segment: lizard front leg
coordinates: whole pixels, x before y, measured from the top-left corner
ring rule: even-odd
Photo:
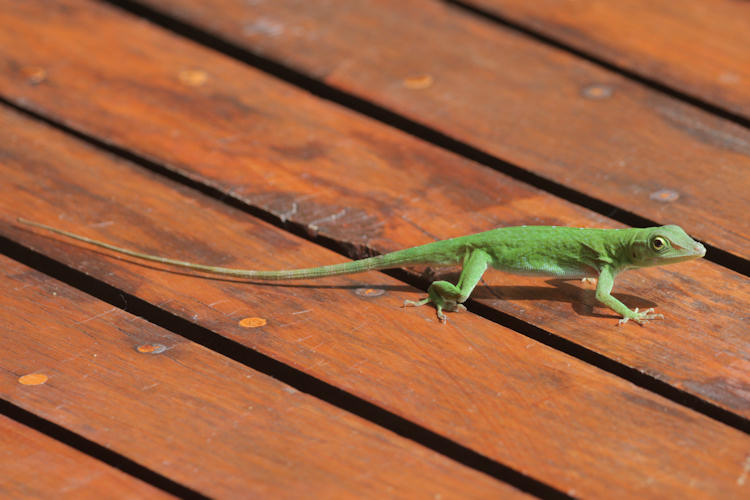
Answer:
[[[626,323],[631,319],[642,326],[647,320],[663,319],[663,315],[653,313],[655,309],[651,308],[639,312],[638,308],[631,310],[620,301],[610,294],[614,283],[614,274],[610,268],[604,267],[600,272],[597,283],[596,292],[596,299],[623,317],[618,321],[618,326]]]
[[[463,304],[468,298],[486,270],[490,261],[490,257],[483,250],[475,249],[469,251],[465,256],[460,277],[456,286],[446,281],[434,281],[428,289],[428,297],[418,301],[405,300],[404,306],[419,306],[431,303],[436,307],[438,319],[444,324],[447,320],[443,311],[452,311],[465,310]]]

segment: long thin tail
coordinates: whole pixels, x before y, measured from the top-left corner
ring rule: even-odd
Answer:
[[[39,223],[18,217],[17,222],[55,233],[73,239],[111,250],[118,253],[145,260],[213,274],[261,280],[289,280],[315,278],[357,273],[366,271],[396,267],[408,263],[410,259],[405,259],[403,263],[396,259],[384,259],[385,255],[377,256],[350,262],[319,267],[289,270],[266,271],[239,269],[204,265],[142,253],[113,245]]]

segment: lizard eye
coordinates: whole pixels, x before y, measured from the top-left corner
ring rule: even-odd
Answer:
[[[663,249],[667,246],[667,242],[664,238],[660,237],[655,237],[651,242],[651,246],[653,250],[659,251]]]

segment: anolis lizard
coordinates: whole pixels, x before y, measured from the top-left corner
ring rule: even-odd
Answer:
[[[597,278],[596,299],[623,317],[618,324],[632,320],[640,324],[648,320],[664,318],[662,314],[655,314],[652,308],[642,311],[630,309],[611,294],[615,276],[625,270],[675,263],[703,257],[706,251],[703,245],[695,241],[676,225],[646,228],[614,229],[597,229],[548,226],[524,226],[500,228],[466,236],[434,242],[386,254],[345,263],[302,269],[270,271],[246,270],[203,265],[141,253],[112,245],[38,223],[19,218],[19,222],[137,258],[208,273],[260,280],[287,280],[317,278],[414,265],[446,266],[461,265],[462,270],[457,284],[436,280],[428,287],[428,297],[418,301],[405,301],[405,306],[417,306],[432,303],[441,322],[447,321],[443,312],[465,309],[462,303],[466,301],[488,267],[515,274],[567,278]]]

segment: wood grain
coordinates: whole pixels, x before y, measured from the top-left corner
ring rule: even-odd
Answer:
[[[0,71],[0,92],[82,130],[156,160],[179,173],[195,178],[270,214],[350,247],[353,255],[393,250],[500,226],[540,224],[613,228],[614,222],[530,187],[313,97],[258,72],[101,5],[84,2],[65,2],[43,9],[34,1],[15,8],[17,19],[0,32],[11,47],[24,41],[19,48],[2,56],[7,71]],[[585,286],[489,274],[474,296],[491,307],[517,317],[745,417],[750,417],[750,356],[746,340],[750,287],[747,279],[707,262],[692,262],[662,269],[643,270],[618,277],[615,292],[630,307],[657,307],[668,319],[645,327],[614,328],[616,320],[608,310],[596,307],[592,289]],[[211,253],[191,235],[164,249],[169,254],[219,264],[227,257]],[[25,169],[29,146],[40,140],[17,131],[9,135],[17,168]],[[46,81],[33,85],[25,75],[28,67],[48,68]],[[128,216],[134,224],[143,219],[143,211],[137,204]],[[92,213],[108,213],[107,205],[99,203]],[[176,222],[188,229],[193,223],[184,217]],[[10,10],[0,10],[0,20],[8,21]],[[56,187],[43,179],[35,181],[50,190]],[[201,73],[208,79],[200,86],[193,86]],[[18,26],[43,35],[33,38]],[[136,237],[130,243],[141,246],[146,242]],[[18,204],[12,215],[28,209]],[[73,229],[91,220],[78,219]],[[282,263],[270,261],[265,264],[275,267]],[[27,125],[9,125],[9,130]]]
[[[0,224],[0,233],[179,316],[360,397],[563,491],[582,496],[738,496],[747,492],[737,482],[750,447],[750,437],[501,326],[469,313],[453,315],[448,325],[441,326],[429,308],[402,309],[403,299],[420,297],[421,293],[379,273],[284,284],[263,284],[204,278],[121,260],[7,224]],[[220,203],[74,141],[60,133],[6,112],[0,124],[4,156],[0,166],[0,212],[5,220],[22,210],[25,217],[54,223],[111,242],[152,252],[235,267],[290,268],[340,261],[340,257]],[[188,444],[197,443],[228,471],[257,463],[237,455],[255,448],[244,440],[261,439],[251,426],[226,427],[241,414],[246,419],[284,402],[299,404],[280,388],[260,392],[240,374],[213,374],[209,355],[181,340],[135,320],[108,306],[80,313],[82,305],[41,311],[62,325],[75,324],[83,333],[71,337],[53,332],[52,338],[66,344],[77,338],[85,344],[40,366],[55,374],[71,365],[69,377],[49,387],[99,383],[83,393],[104,406],[129,407],[117,398],[146,397],[148,404],[134,412],[148,427],[149,465],[160,471],[167,443],[180,452],[180,460],[168,461],[174,475],[179,464],[192,481],[201,482],[190,468]],[[24,335],[9,333],[12,347],[29,338],[37,348],[8,357],[8,362],[27,363],[30,355],[53,356],[43,337],[49,328],[33,323],[41,290],[31,287],[27,309],[3,315],[23,321]],[[270,436],[258,449],[299,450],[305,456],[334,456],[339,447],[327,435],[322,452],[293,437],[315,432],[314,415],[297,424],[279,423],[281,436]],[[145,357],[132,350],[141,341],[175,346],[160,357]],[[36,412],[52,411],[59,403],[47,395],[34,401]],[[95,427],[91,437],[105,443],[136,437],[104,434]],[[164,435],[151,435],[164,428],[167,414],[179,419]],[[351,438],[352,460],[369,455]],[[172,432],[195,436],[188,442],[168,439]],[[91,359],[112,341],[115,353]],[[390,458],[387,463],[403,468],[408,458]],[[332,478],[343,462],[338,462],[320,478]],[[126,333],[95,334],[110,325]],[[24,286],[7,279],[1,282],[24,293]],[[610,325],[609,338],[627,334],[621,332]],[[139,417],[151,407],[160,417]],[[93,409],[81,417],[82,423],[95,417]],[[6,369],[6,373],[27,372],[26,368]],[[243,477],[244,468],[226,477]],[[195,427],[204,424],[219,435]],[[203,407],[197,418],[185,418]],[[196,393],[210,402],[195,401]],[[299,477],[300,470],[283,468]]]
[[[100,462],[95,459],[4,416],[0,415],[0,495],[4,498],[23,499],[46,498],[73,499],[164,499],[173,497],[120,471]]]
[[[0,333],[6,354],[1,361],[0,393],[15,404],[112,449],[168,477],[211,497],[302,498],[312,493],[321,498],[366,497],[431,498],[435,496],[484,498],[500,496],[523,497],[516,490],[282,383],[5,258],[0,258],[1,280]],[[18,378],[31,372],[45,374],[49,379],[41,386],[24,386]],[[26,463],[40,469],[42,456],[30,456]]]
[[[587,0],[542,1],[528,2],[521,0],[469,0],[465,3],[474,5],[600,58],[750,119],[750,31],[750,3],[733,0],[685,0],[678,2],[666,0],[629,0],[614,2]]]
[[[292,0],[268,2],[177,0],[145,0],[148,4],[245,48],[379,104],[520,167],[623,209],[663,224],[678,223],[697,237],[743,258],[750,258],[750,218],[746,217],[750,187],[750,131],[636,83],[579,58],[457,9],[431,0],[411,0],[303,2]],[[739,66],[750,57],[746,42],[736,47],[745,54],[736,61]],[[543,10],[550,2],[526,2],[527,8]],[[643,27],[667,37],[669,31]],[[691,58],[691,49],[680,51],[682,58]],[[641,41],[637,35],[615,39]],[[632,16],[629,26],[640,22],[640,17]],[[433,83],[421,89],[420,78]],[[746,15],[734,23],[748,25]]]

